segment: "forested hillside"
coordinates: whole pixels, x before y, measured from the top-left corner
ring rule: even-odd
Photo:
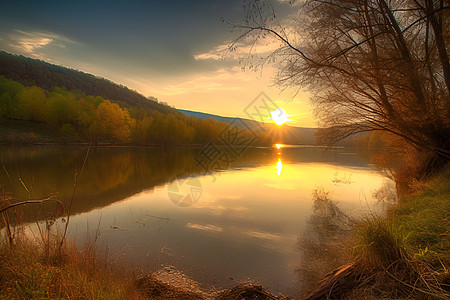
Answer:
[[[26,86],[38,86],[45,90],[51,91],[55,87],[64,87],[69,90],[78,90],[90,95],[100,96],[113,102],[117,102],[124,106],[133,106],[153,109],[165,113],[174,112],[173,108],[161,104],[156,101],[148,99],[142,95],[124,86],[116,84],[106,79],[94,76],[94,75],[56,65],[50,64],[44,61],[29,58],[19,55],[14,55],[0,50],[0,75],[4,75],[5,77],[16,81]]]
[[[0,138],[4,141],[32,141],[41,142],[45,139],[39,134],[44,131],[48,132],[44,142],[63,142],[76,143],[80,142],[111,143],[141,145],[156,144],[163,145],[196,144],[205,144],[211,141],[216,141],[222,132],[230,129],[229,124],[211,119],[204,120],[187,116],[170,107],[149,100],[135,92],[94,76],[39,61],[3,53],[0,68]],[[271,138],[265,134],[260,134],[254,145],[271,144]],[[242,137],[255,137],[253,132],[240,130]],[[18,63],[15,71],[12,62]],[[19,138],[13,133],[19,131]],[[111,95],[110,99],[101,95]],[[5,68],[11,71],[4,72]]]

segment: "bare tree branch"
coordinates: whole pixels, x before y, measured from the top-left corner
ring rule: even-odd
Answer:
[[[250,0],[248,16],[246,25],[229,24],[234,28],[244,31],[239,40],[250,37],[255,38],[255,43],[261,36],[261,32],[271,34],[282,46],[270,55],[278,57],[278,84],[284,87],[290,86],[308,88],[314,92],[313,104],[322,126],[331,140],[341,139],[355,133],[375,130],[395,135],[411,146],[435,154],[447,163],[450,156],[450,143],[448,139],[450,132],[450,65],[444,32],[449,30],[444,19],[449,9],[447,2],[428,0],[345,0],[341,1],[323,0],[306,0],[304,6],[298,7],[302,22],[295,24],[295,31],[289,36],[271,12],[262,9],[264,0]],[[300,38],[294,40],[293,35]]]

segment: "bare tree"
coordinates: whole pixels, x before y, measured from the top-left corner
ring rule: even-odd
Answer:
[[[450,75],[449,54],[450,16],[448,0],[306,0],[291,7],[299,12],[289,34],[278,21],[269,2],[253,0],[245,2],[247,14],[244,24],[233,26],[243,31],[239,39],[251,37],[257,40],[269,34],[279,40],[283,45],[271,55],[278,58],[278,69],[277,82],[282,86],[309,88],[314,92],[313,104],[322,129],[320,136],[329,142],[336,142],[353,134],[368,131],[384,131],[399,137],[408,144],[421,151],[426,151],[431,154],[433,163],[425,167],[429,169],[447,163],[450,157]]]

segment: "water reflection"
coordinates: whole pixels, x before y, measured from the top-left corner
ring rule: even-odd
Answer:
[[[273,172],[277,173],[278,177],[280,175],[283,167],[281,160],[282,159],[278,159],[278,160],[277,164],[275,168],[276,168],[276,171]]]
[[[76,197],[72,207],[72,212],[77,213],[108,205],[145,190],[149,190],[175,180],[203,174],[204,170],[196,163],[194,157],[198,150],[194,148],[93,148],[90,152],[85,166],[77,186]],[[53,194],[64,203],[68,204],[72,196],[74,183],[74,173],[81,168],[88,148],[38,147],[1,147],[0,152],[5,166],[0,171],[0,183],[6,184],[6,190],[13,193],[17,199],[40,198]],[[246,168],[270,163],[273,153],[268,149],[250,149],[230,164],[230,168]],[[190,206],[198,197],[198,192],[193,191],[191,199],[178,199],[174,190],[172,201],[179,202],[181,206]],[[190,184],[186,185],[181,184],[179,188],[187,188]],[[24,189],[21,180],[27,187],[28,191]]]
[[[386,181],[371,165],[346,149],[329,150],[307,147],[290,147],[283,145],[278,148],[249,149],[233,163],[230,169],[214,174],[204,174],[202,168],[197,166],[194,157],[198,149],[142,148],[131,149],[117,148],[92,150],[80,180],[74,210],[77,214],[71,218],[69,237],[81,244],[90,236],[100,232],[98,244],[108,248],[108,258],[145,270],[154,271],[172,266],[199,283],[204,287],[226,288],[249,279],[264,285],[275,293],[280,292],[293,295],[306,277],[313,278],[315,269],[320,271],[322,262],[333,259],[335,252],[329,243],[343,247],[339,239],[338,220],[348,220],[368,207],[373,208],[378,202],[372,199],[360,199],[361,191],[370,196]],[[73,173],[82,163],[87,149],[57,148],[10,148],[0,149],[7,170],[14,176],[19,175],[32,188],[33,196],[45,195],[52,191],[65,201],[69,200],[73,189]],[[311,192],[319,186],[328,192],[339,209],[317,199],[311,200]],[[26,197],[17,181],[9,184],[16,193]],[[8,177],[0,171],[0,181],[8,183]],[[301,274],[296,273],[300,264]],[[312,273],[308,273],[307,261]]]
[[[337,201],[333,200],[329,192],[325,192],[324,188],[318,188],[313,191],[312,197],[313,203],[313,212],[308,219],[303,234],[299,240],[299,247],[302,254],[301,264],[297,271],[301,284],[301,288],[300,293],[302,297],[306,296],[316,287],[318,282],[328,273],[347,262],[350,257],[349,253],[352,227],[355,222],[354,218],[346,214],[340,207]]]

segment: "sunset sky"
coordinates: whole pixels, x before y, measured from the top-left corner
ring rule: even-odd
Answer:
[[[236,23],[243,21],[242,0],[164,1],[27,1],[17,0],[3,3],[0,13],[0,49],[5,51],[43,60],[97,75],[127,86],[146,96],[153,96],[175,107],[232,117],[245,117],[244,108],[263,91],[291,116],[292,121],[287,123],[294,126],[315,127],[306,91],[294,96],[294,91],[285,91],[273,86],[273,66],[267,64],[261,72],[243,70],[239,60],[248,56],[250,45],[243,41],[237,51],[231,53],[223,51],[239,34],[231,31],[227,25],[221,22],[221,17]],[[286,0],[273,1],[279,18],[288,25],[294,10]],[[256,47],[257,52],[262,56],[278,45],[274,42]]]

